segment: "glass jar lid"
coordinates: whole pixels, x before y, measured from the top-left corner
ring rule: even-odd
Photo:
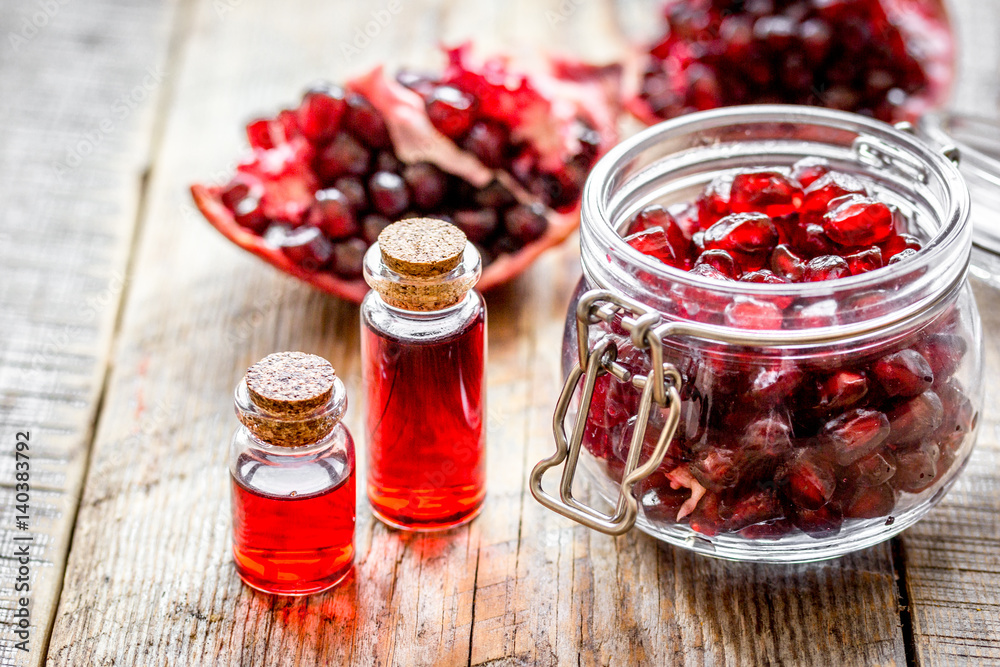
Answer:
[[[1000,120],[952,112],[930,114],[922,119],[919,133],[936,145],[953,145],[959,150],[959,170],[968,184],[971,197],[971,218],[973,229],[973,242],[977,252],[973,253],[972,264],[987,275],[979,275],[984,278],[1000,278]]]

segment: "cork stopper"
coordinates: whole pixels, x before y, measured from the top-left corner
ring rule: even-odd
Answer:
[[[239,388],[237,394],[237,413],[242,423],[262,440],[272,445],[295,446],[316,441],[328,434],[343,413],[328,409],[339,383],[332,365],[321,357],[300,352],[282,352],[269,355],[249,368],[244,379],[247,400],[241,401]]]
[[[405,276],[417,278],[432,277],[446,273],[454,269],[460,263],[467,241],[465,234],[457,227],[442,220],[427,218],[415,218],[400,221],[388,226],[379,234],[378,241],[383,261],[389,268]]]
[[[397,275],[391,279],[381,276],[365,276],[369,283],[387,303],[398,308],[414,311],[434,311],[446,308],[460,302],[478,279],[478,266],[472,275],[449,275],[465,261],[469,246],[466,236],[459,228],[443,220],[427,218],[413,218],[394,223],[383,229],[378,238],[378,247],[382,264]]]

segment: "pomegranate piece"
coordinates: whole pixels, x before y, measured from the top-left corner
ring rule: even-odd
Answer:
[[[735,280],[739,278],[739,271],[736,265],[735,261],[730,253],[721,249],[705,250],[700,254],[695,262],[695,266],[702,265],[706,265],[710,266],[731,279]]]
[[[848,518],[865,519],[880,518],[889,515],[895,507],[896,501],[896,493],[889,484],[883,484],[878,486],[858,487],[854,494],[844,506],[843,515]]]
[[[936,379],[940,380],[952,376],[958,369],[967,351],[967,344],[965,338],[959,334],[949,333],[928,334],[914,347],[928,363]]]
[[[831,453],[839,465],[846,466],[871,453],[886,441],[890,433],[890,421],[884,413],[868,409],[857,408],[844,413],[830,421],[823,427],[823,434],[828,441]]]
[[[319,228],[307,226],[286,232],[279,242],[280,249],[294,262],[309,271],[317,271],[324,267],[330,260],[333,254],[333,246]]]
[[[796,509],[793,518],[793,525],[809,536],[816,538],[821,538],[833,536],[839,533],[843,523],[843,514],[838,507],[832,503],[815,510],[800,508]]]
[[[853,463],[847,470],[846,476],[848,480],[862,486],[878,486],[887,482],[892,478],[896,471],[895,459],[887,453],[880,453],[876,452]]]
[[[739,531],[749,526],[768,521],[772,521],[784,518],[784,510],[774,489],[764,489],[746,495],[732,504],[730,517],[725,521],[725,530],[732,532]]]
[[[777,246],[771,254],[770,265],[772,270],[775,274],[793,282],[799,281],[804,277],[806,266],[806,261],[795,253],[787,244],[782,244]]]
[[[816,181],[831,171],[831,167],[825,158],[812,157],[808,157],[799,160],[793,165],[789,176],[804,188],[808,188]]]
[[[771,217],[783,216],[795,211],[803,204],[803,193],[798,184],[794,184],[782,173],[775,171],[755,171],[738,173],[732,181],[729,205],[732,212],[737,213],[759,212]]]
[[[784,321],[784,314],[782,310],[777,304],[748,297],[737,297],[737,298],[726,307],[724,316],[726,325],[737,328],[762,330],[767,329],[781,329]]]
[[[851,270],[847,260],[836,255],[824,255],[815,258],[806,263],[802,278],[802,281],[809,282],[814,282],[832,280],[850,276]]]
[[[667,24],[664,36],[649,47],[636,94],[627,107],[647,124],[704,108],[757,103],[811,104],[856,112],[886,121],[911,120],[945,101],[954,69],[954,47],[944,10],[940,4],[873,0],[794,2],[790,0],[670,0],[662,11]]]
[[[836,372],[817,382],[817,394],[818,398],[817,407],[822,410],[829,411],[839,410],[855,405],[867,395],[869,387],[865,372],[857,371],[843,370]]]
[[[752,254],[771,251],[778,242],[777,230],[769,217],[762,213],[733,213],[721,219],[705,231],[704,241],[706,250],[719,249]]]
[[[343,193],[334,188],[330,188],[316,192],[314,204],[310,208],[306,216],[306,224],[320,228],[329,239],[339,239],[352,236],[358,232],[358,225],[355,219],[350,201]]]
[[[746,395],[754,404],[764,406],[775,405],[794,393],[803,382],[804,374],[792,360],[782,360],[776,363],[762,366],[754,375]]]
[[[654,227],[630,236],[625,239],[628,244],[640,252],[657,259],[664,263],[677,268],[686,268],[687,254],[682,248],[677,248],[671,243],[671,239],[662,227]]]
[[[194,186],[191,193],[208,220],[230,239],[280,268],[326,291],[357,301],[368,291],[357,270],[360,244],[370,245],[386,222],[416,216],[453,220],[482,248],[485,269],[479,287],[485,290],[522,272],[542,251],[564,240],[578,223],[579,198],[584,180],[596,160],[615,143],[620,67],[597,67],[556,59],[544,61],[530,74],[519,71],[500,57],[476,63],[468,46],[446,51],[447,64],[440,73],[388,77],[380,67],[347,83],[343,88],[328,84],[307,91],[298,107],[251,123],[246,130],[254,155],[238,167],[238,175],[225,187]],[[321,269],[312,268],[317,258],[264,241],[264,234],[277,223],[319,229],[336,249]],[[676,225],[668,230],[687,268],[689,237]]]
[[[907,250],[918,251],[922,249],[922,245],[918,239],[908,234],[896,234],[892,236],[880,246],[883,257],[886,261],[890,260],[899,254]]]
[[[892,432],[888,442],[895,446],[918,442],[934,433],[942,424],[944,417],[944,408],[941,399],[934,391],[928,390],[891,410],[888,414]]]
[[[797,507],[809,510],[814,510],[818,509],[830,501],[833,496],[836,486],[836,481],[832,467],[812,450],[801,450],[788,467],[784,480],[788,497]]]
[[[829,210],[832,201],[851,194],[867,196],[867,189],[861,181],[854,177],[841,172],[828,172],[809,185],[804,192],[801,212],[806,215],[816,215],[821,216]]]
[[[893,235],[896,223],[894,210],[888,205],[872,198],[859,195],[849,195],[831,201],[822,223],[826,235],[837,244],[847,247],[869,246],[886,240]]]
[[[927,489],[936,481],[937,471],[937,465],[941,455],[938,445],[933,443],[924,443],[912,448],[896,453],[896,471],[892,479],[893,486],[898,490],[913,493],[919,493]]]
[[[929,363],[920,353],[912,349],[907,349],[886,356],[878,360],[871,369],[874,376],[880,383],[889,396],[915,396],[920,394],[931,387],[934,381],[934,373]]]
[[[869,249],[845,256],[844,258],[848,265],[852,275],[858,275],[884,267],[881,250],[877,247],[871,247]]]
[[[304,136],[311,142],[317,144],[326,142],[333,138],[339,130],[341,121],[347,107],[345,91],[338,86],[327,84],[309,90],[305,95],[301,105],[297,111],[297,125]]]

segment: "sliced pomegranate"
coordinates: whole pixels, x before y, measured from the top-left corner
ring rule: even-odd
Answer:
[[[912,120],[945,102],[954,72],[954,44],[942,2],[917,0],[817,0],[809,3],[796,0],[670,0],[662,5],[667,27],[666,34],[638,58],[637,84],[627,107],[641,120],[649,124],[693,111],[723,106],[760,103],[810,104],[857,112],[887,121]]]
[[[286,271],[329,293],[359,302],[368,289],[360,276],[360,258],[382,228],[393,220],[414,216],[440,217],[456,223],[481,249],[485,267],[480,288],[486,290],[519,275],[541,252],[565,239],[578,223],[579,200],[584,180],[595,161],[615,143],[620,66],[594,67],[564,60],[550,59],[546,71],[520,72],[500,57],[478,63],[467,45],[447,51],[448,64],[438,76],[401,74],[398,80],[387,77],[380,67],[339,87],[327,84],[307,91],[299,108],[248,124],[247,133],[253,152],[227,186],[194,185],[191,193],[204,216],[230,240]],[[305,225],[322,233],[322,241],[312,232],[268,234],[275,224],[293,228]],[[677,223],[668,231],[674,243],[689,243]]]

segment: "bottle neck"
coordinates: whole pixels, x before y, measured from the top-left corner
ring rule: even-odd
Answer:
[[[254,402],[247,387],[245,378],[237,387],[234,398],[234,409],[239,420],[248,431],[254,441],[264,446],[289,450],[319,446],[332,435],[344,416],[347,405],[346,390],[340,378],[335,378],[333,390],[330,398],[326,403],[308,412],[291,415],[273,413]]]
[[[429,276],[416,276],[400,273],[387,266],[383,260],[381,248],[376,242],[367,251],[364,261],[364,278],[371,288],[388,307],[410,313],[442,313],[460,305],[470,294],[481,275],[482,267],[480,255],[471,243],[467,243],[460,262],[454,269],[441,274]]]

